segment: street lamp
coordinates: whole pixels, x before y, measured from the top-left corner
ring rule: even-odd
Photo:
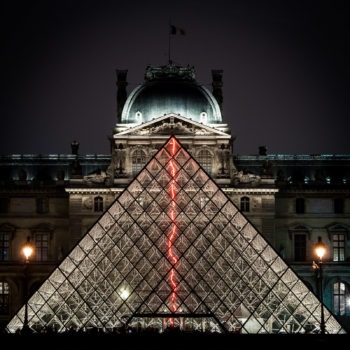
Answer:
[[[317,262],[313,261],[313,265],[312,266],[313,268],[318,270],[319,292],[320,299],[321,303],[321,311],[320,330],[321,334],[325,334],[326,329],[325,324],[324,313],[323,292],[323,258],[326,252],[326,246],[322,241],[321,237],[319,235],[318,240],[318,241],[314,249],[316,257],[317,255],[318,260]]]
[[[25,262],[24,275],[25,279],[24,284],[24,292],[25,310],[23,327],[23,331],[25,332],[29,330],[28,321],[28,268],[30,260],[31,255],[32,256],[34,249],[30,241],[30,237],[27,237],[27,241],[25,245],[23,246],[22,251],[22,252],[25,257]]]

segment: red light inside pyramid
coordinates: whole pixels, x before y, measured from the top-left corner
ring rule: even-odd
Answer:
[[[177,285],[175,277],[175,270],[174,265],[177,263],[178,259],[176,255],[174,255],[173,248],[173,244],[176,237],[176,233],[175,212],[174,210],[175,206],[175,201],[174,201],[176,194],[175,180],[174,180],[176,173],[176,168],[174,165],[174,161],[172,158],[169,162],[170,173],[172,177],[170,185],[171,208],[170,215],[172,222],[172,229],[168,238],[168,256],[173,265],[170,272],[170,277],[169,277],[171,289],[172,290],[171,297],[171,306],[170,304],[171,311],[175,313],[177,311],[176,300],[176,295]],[[173,137],[169,142],[169,146],[168,150],[173,158],[175,154],[177,149],[177,143]],[[169,321],[172,326],[174,326],[174,320],[170,319]]]

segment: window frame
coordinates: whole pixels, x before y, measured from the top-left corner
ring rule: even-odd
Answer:
[[[297,262],[303,262],[307,261],[307,233],[305,230],[304,232],[300,230],[300,231],[295,232],[293,236],[293,241],[294,261]],[[302,246],[301,243],[300,245],[301,240],[299,240],[302,236],[304,238]],[[298,240],[296,239],[298,237]]]
[[[333,213],[336,214],[344,214],[345,203],[344,198],[338,197],[337,197],[333,199]]]
[[[146,164],[147,160],[147,156],[146,152],[139,148],[137,148],[132,152],[131,157],[132,175],[135,176],[143,169]]]
[[[349,316],[350,314],[350,288],[349,284],[341,280],[337,280],[339,281],[334,282],[332,287],[333,295],[333,311],[335,315],[340,316]],[[343,293],[341,288],[342,284],[344,286],[343,289]]]
[[[104,211],[104,198],[102,196],[98,195],[99,196],[95,196],[93,200],[93,211],[95,212],[99,212],[99,213]]]
[[[205,148],[198,150],[197,156],[196,158],[198,162],[205,171],[210,175],[212,175],[213,165],[213,156],[209,149]]]
[[[250,212],[250,198],[247,196],[243,196],[241,197],[240,198],[240,208],[241,212]]]
[[[44,262],[49,260],[49,248],[50,236],[50,232],[49,232],[45,230],[36,230],[33,234],[33,239],[35,250],[34,256],[34,260],[38,262]],[[42,239],[45,238],[47,239]]]
[[[298,214],[305,214],[305,198],[301,197],[296,197],[295,200],[295,213]]]
[[[5,280],[0,279],[0,316],[4,316],[9,315],[10,311],[10,287],[9,283]]]
[[[49,198],[47,197],[37,197],[36,200],[36,213],[41,214],[45,214],[49,213]]]
[[[8,246],[4,248],[2,245],[2,250],[0,247],[0,262],[3,261],[9,261],[11,257],[11,242],[14,236],[15,228],[15,227],[9,224],[4,224],[0,225],[0,234],[7,235],[8,235]],[[7,251],[7,259],[3,259],[4,255],[5,255],[4,251]],[[4,240],[0,240],[1,243],[5,241]]]

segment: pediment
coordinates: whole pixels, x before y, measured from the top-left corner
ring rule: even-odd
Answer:
[[[180,115],[172,114],[168,114],[161,117],[152,120],[148,122],[133,126],[114,135],[114,137],[125,136],[140,136],[163,135],[194,135],[217,136],[223,136],[227,137],[231,135],[218,129],[212,126],[202,124],[192,120],[184,117]]]

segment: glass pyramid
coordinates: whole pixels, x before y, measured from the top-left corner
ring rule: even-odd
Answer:
[[[150,329],[162,332],[169,327],[177,327],[181,329],[212,332],[271,333],[319,333],[321,303],[246,218],[242,214],[227,196],[182,146],[176,137],[172,136],[85,235],[28,301],[28,324],[34,331],[48,326],[60,333],[72,328],[79,330],[98,328],[109,331],[124,327],[135,329]],[[325,323],[327,333],[347,333],[331,313],[325,307]],[[23,327],[25,311],[24,305],[6,326],[11,333]]]

